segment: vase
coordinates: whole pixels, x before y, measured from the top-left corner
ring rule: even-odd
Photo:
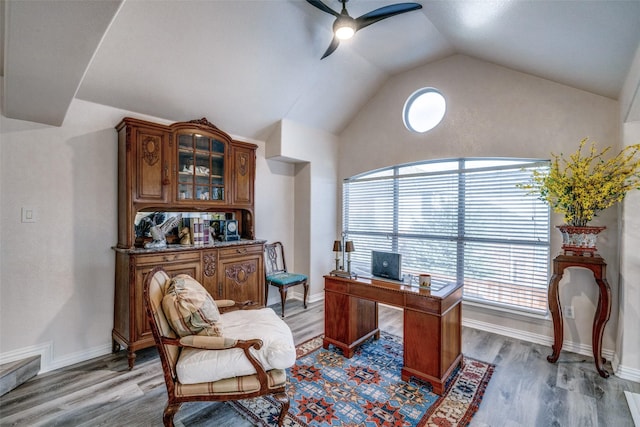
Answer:
[[[562,235],[562,248],[567,255],[568,251],[574,255],[593,255],[596,251],[597,237],[600,232],[607,227],[601,226],[580,226],[562,225],[557,227],[560,231]]]

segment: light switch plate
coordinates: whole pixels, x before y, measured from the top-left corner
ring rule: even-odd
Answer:
[[[26,223],[31,223],[36,222],[36,212],[34,208],[30,207],[22,207],[21,212],[21,222]]]

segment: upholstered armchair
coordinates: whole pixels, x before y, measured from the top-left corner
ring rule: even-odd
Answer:
[[[285,369],[295,364],[295,348],[290,329],[270,308],[231,311],[220,314],[218,308],[236,305],[232,300],[214,301],[199,283],[187,275],[181,275],[171,278],[161,267],[157,267],[147,275],[144,284],[144,295],[148,317],[163,369],[168,397],[168,402],[163,414],[164,426],[173,426],[173,418],[183,402],[191,401],[223,401],[250,398],[271,393],[282,406],[277,424],[281,426],[290,405],[285,389],[287,379]]]

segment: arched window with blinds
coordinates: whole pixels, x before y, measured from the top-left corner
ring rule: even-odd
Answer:
[[[402,253],[402,274],[430,273],[433,283],[458,282],[464,283],[464,300],[541,314],[546,313],[549,266],[549,252],[550,212],[547,204],[516,185],[528,181],[533,170],[547,170],[549,161],[525,159],[470,159],[431,161],[400,165],[359,175],[345,180],[343,184],[343,230],[354,243],[356,251],[352,253],[352,269],[361,276],[370,276],[372,250]]]

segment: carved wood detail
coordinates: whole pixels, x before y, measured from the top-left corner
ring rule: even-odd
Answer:
[[[225,270],[226,277],[232,280],[239,285],[246,283],[249,278],[250,274],[255,273],[256,271],[256,265],[253,263],[239,263],[228,266]]]
[[[238,171],[240,175],[244,176],[248,173],[248,169],[249,159],[247,154],[245,153],[240,153],[239,158],[239,166]]]
[[[160,156],[161,142],[156,138],[149,135],[142,143],[143,157],[149,166],[153,165],[159,160]]]
[[[215,276],[217,268],[217,262],[216,255],[214,254],[204,254],[204,274],[209,277]]]
[[[204,118],[192,120],[187,123],[191,123],[196,124],[219,130],[219,128],[210,122],[208,120],[206,117],[202,117]]]

